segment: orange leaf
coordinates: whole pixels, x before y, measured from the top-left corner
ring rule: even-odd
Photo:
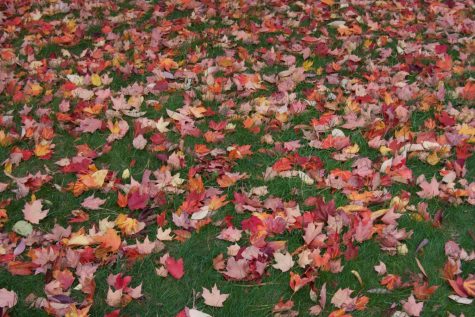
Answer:
[[[8,271],[13,275],[20,275],[24,276],[27,275],[31,275],[33,274],[33,270],[36,266],[36,265],[30,262],[12,261],[11,260],[8,264]]]
[[[427,281],[426,280],[423,284],[415,283],[414,284],[414,293],[415,297],[419,300],[425,300],[429,299],[432,294],[436,291],[438,287],[437,285],[431,286],[429,286]]]
[[[445,55],[444,59],[440,60],[437,61],[436,64],[437,67],[444,71],[450,71],[452,67],[452,60],[450,56],[451,55]]]
[[[221,177],[217,179],[217,183],[218,183],[220,187],[225,188],[229,187],[235,184],[237,180],[227,175],[222,175]]]
[[[292,162],[287,158],[282,158],[277,161],[277,163],[276,161],[272,167],[273,170],[277,172],[287,171],[291,169],[292,167]]]
[[[190,178],[188,182],[188,188],[190,192],[203,193],[205,190],[203,182],[201,176],[198,175],[193,178]]]
[[[386,287],[388,290],[392,290],[396,288],[400,287],[401,283],[401,278],[397,275],[391,274],[389,274],[383,278],[380,283],[381,285],[386,286]]]
[[[332,312],[327,316],[329,317],[351,317],[351,315],[346,314],[346,312],[344,308],[343,308],[336,310]]]
[[[123,194],[119,192],[118,191],[117,205],[123,208],[125,208],[127,206],[128,200],[127,195]]]
[[[100,236],[95,238],[96,242],[100,243],[102,248],[108,248],[112,251],[117,251],[120,247],[121,243],[121,239],[115,230],[111,228],[109,228],[103,236]]]

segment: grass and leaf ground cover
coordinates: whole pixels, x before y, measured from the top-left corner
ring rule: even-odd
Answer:
[[[171,0],[167,1],[7,0],[0,2],[0,294],[0,316],[164,316],[191,317],[224,316],[474,316],[475,278],[475,53],[474,1],[303,1],[217,1]]]

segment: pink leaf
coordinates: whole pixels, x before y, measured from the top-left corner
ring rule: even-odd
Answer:
[[[112,307],[116,307],[120,306],[121,300],[123,293],[123,289],[119,289],[115,291],[111,290],[113,289],[109,287],[106,299],[107,304]]]
[[[39,224],[39,221],[43,219],[47,216],[49,210],[42,210],[43,204],[42,206],[42,201],[43,200],[39,199],[29,203],[27,202],[24,207],[23,210],[24,215],[24,219],[34,224]]]
[[[420,181],[419,185],[422,189],[422,191],[417,192],[418,196],[422,198],[430,199],[439,195],[439,184],[435,178],[434,176],[429,184],[428,182],[427,182],[423,176],[421,183]]]
[[[103,123],[102,120],[97,119],[93,118],[86,118],[84,119],[79,121],[80,125],[77,129],[78,131],[83,132],[87,132],[92,133],[101,128]]]
[[[236,261],[234,258],[230,258],[227,262],[226,271],[223,273],[227,276],[234,279],[239,280],[244,279],[247,275],[249,268],[247,261],[245,259],[241,259]]]
[[[231,242],[236,242],[240,240],[242,235],[242,230],[237,229],[233,227],[229,227],[227,228],[222,230],[220,234],[216,237],[219,239],[225,240]]]
[[[144,149],[147,143],[147,140],[142,136],[144,135],[140,134],[138,136],[133,139],[133,144],[134,148],[141,150]]]
[[[293,261],[292,257],[289,253],[285,253],[275,252],[274,254],[274,258],[276,262],[277,263],[273,265],[273,267],[282,271],[282,272],[286,272],[290,270],[293,266],[295,262]]]
[[[211,292],[207,289],[203,287],[203,291],[202,296],[204,298],[205,302],[206,305],[214,307],[223,307],[223,303],[229,296],[229,294],[222,294],[215,284],[212,289]]]
[[[101,206],[107,201],[96,197],[95,198],[93,194],[92,196],[87,197],[81,204],[82,207],[93,210],[97,210],[101,209],[100,206]]]
[[[408,299],[403,305],[403,308],[408,315],[417,317],[420,316],[421,311],[422,311],[424,303],[423,302],[417,303],[413,295],[411,295]]]
[[[18,299],[17,295],[14,291],[10,291],[4,288],[0,289],[0,308],[11,308],[16,305]]]
[[[338,289],[336,293],[334,295],[331,300],[331,302],[335,307],[340,308],[345,307],[353,303],[353,299],[350,296],[353,291],[348,288],[344,288],[346,289]]]
[[[380,261],[379,265],[374,266],[375,271],[379,274],[377,275],[382,275],[386,274],[387,271],[386,266],[384,262]]]

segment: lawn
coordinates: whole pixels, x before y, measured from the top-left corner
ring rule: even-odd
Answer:
[[[474,1],[283,1],[221,1],[169,0],[165,1],[7,0],[0,2],[0,194],[0,316],[165,316],[188,317],[225,316],[400,316],[475,316],[475,38]]]

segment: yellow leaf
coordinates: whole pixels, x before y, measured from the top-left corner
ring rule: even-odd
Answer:
[[[13,165],[12,164],[9,160],[4,166],[4,172],[7,174],[11,174]]]
[[[440,159],[437,154],[436,152],[432,152],[427,158],[427,162],[431,165],[435,165],[439,163]]]
[[[354,154],[358,153],[360,149],[359,145],[355,143],[354,145],[346,147],[343,151],[345,152],[343,153]]]
[[[382,155],[386,155],[390,153],[391,151],[391,149],[383,145],[383,146],[380,147],[379,150]]]
[[[475,127],[470,127],[466,124],[463,124],[459,131],[457,132],[460,134],[468,135],[473,136],[475,135]]]
[[[120,132],[120,127],[118,121],[117,121],[114,123],[111,122],[113,121],[108,121],[108,127],[112,134],[119,134]]]
[[[129,235],[134,234],[141,230],[143,228],[140,224],[138,220],[133,218],[128,217],[126,214],[118,214],[120,215],[116,218],[115,222],[117,226],[124,234]]]
[[[303,67],[305,71],[309,71],[311,69],[313,65],[313,61],[309,60],[307,60],[303,63]]]
[[[102,85],[101,77],[97,74],[93,74],[91,77],[91,83],[95,86],[97,87]]]
[[[166,59],[162,59],[159,64],[162,68],[168,71],[173,68],[177,68],[178,66],[178,64],[176,62],[169,58],[164,58]]]
[[[36,96],[40,94],[41,94],[41,93],[43,89],[40,85],[35,83],[30,86],[30,93],[32,96]]]
[[[129,169],[125,169],[122,173],[122,176],[120,176],[124,179],[128,179],[130,176],[130,171]]]
[[[322,0],[323,3],[330,6],[334,4],[334,0]]]
[[[93,173],[92,176],[93,179],[97,187],[102,187],[102,186],[104,183],[105,178],[108,172],[108,170],[104,169],[103,170],[99,170]]]
[[[358,205],[353,204],[347,205],[338,208],[344,211],[346,213],[356,212],[361,211],[366,209],[366,207]]]
[[[362,285],[363,287],[363,282],[361,277],[358,271],[354,270],[351,271],[351,272],[357,279],[361,287]]]
[[[41,144],[37,144],[34,151],[35,156],[40,157],[46,156],[46,155],[50,153],[50,151],[49,144],[47,143],[39,143]]]
[[[2,130],[0,130],[0,146],[5,147],[11,144],[12,138],[8,135]]]
[[[393,100],[390,94],[389,93],[385,93],[384,99],[386,104],[389,105],[393,103]]]
[[[67,243],[69,245],[82,246],[86,246],[90,244],[91,243],[91,239],[87,236],[83,234],[79,235],[76,235],[69,239]]]
[[[194,116],[196,118],[202,118],[204,113],[206,112],[206,108],[202,107],[190,107],[190,111]]]
[[[376,219],[384,215],[389,209],[382,209],[375,211],[371,213],[371,219],[375,220]]]
[[[396,138],[405,140],[409,139],[412,135],[412,133],[410,129],[406,124],[405,126],[395,132],[395,136]]]
[[[288,117],[287,113],[279,113],[279,112],[275,114],[275,118],[279,121],[284,123],[288,121]]]

